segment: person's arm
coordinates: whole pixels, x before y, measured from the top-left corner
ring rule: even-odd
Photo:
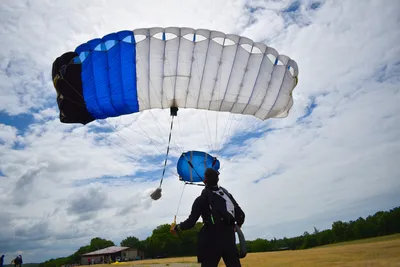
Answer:
[[[201,199],[199,196],[193,203],[191,213],[187,219],[179,224],[179,229],[183,230],[187,230],[193,228],[201,215],[202,210]]]
[[[238,209],[237,216],[238,214],[238,218],[236,218],[237,224],[240,227],[244,224],[245,220],[245,214],[244,212],[238,204],[237,204],[236,208]]]

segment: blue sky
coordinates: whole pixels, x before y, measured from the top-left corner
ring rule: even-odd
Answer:
[[[353,1],[255,1],[248,0],[224,1],[215,0],[189,1],[155,1],[151,4],[141,1],[123,1],[116,3],[77,1],[3,1],[0,5],[0,79],[0,206],[0,253],[6,254],[6,262],[18,254],[22,254],[25,262],[36,262],[70,254],[96,236],[113,240],[117,244],[130,234],[145,239],[157,225],[173,221],[183,184],[177,178],[175,164],[181,153],[188,150],[203,150],[219,156],[221,163],[221,184],[233,193],[246,213],[246,223],[242,228],[248,240],[260,237],[268,238],[300,235],[306,230],[329,228],[334,220],[351,220],[400,205],[400,181],[398,177],[400,156],[400,63],[399,1],[363,1],[362,5]],[[299,67],[299,83],[293,94],[294,103],[288,117],[261,122],[253,117],[180,109],[174,128],[167,173],[163,185],[163,197],[155,203],[148,196],[160,183],[170,123],[169,110],[145,112],[97,122],[86,126],[59,123],[55,92],[51,79],[51,67],[55,58],[90,39],[120,30],[155,26],[182,26],[211,29],[238,34],[262,42],[295,60]],[[200,187],[186,186],[177,219],[182,221],[189,214],[192,202],[200,192]]]

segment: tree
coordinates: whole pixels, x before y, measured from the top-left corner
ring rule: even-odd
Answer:
[[[317,245],[317,241],[316,234],[318,232],[314,226],[314,234],[310,234],[306,231],[304,232],[303,237],[304,235],[303,243],[301,247],[301,249],[305,249],[313,247]]]
[[[136,248],[142,250],[144,249],[143,242],[138,239],[137,237],[133,236],[128,236],[128,237],[121,241],[120,245],[123,246],[132,248]]]
[[[335,241],[337,242],[346,241],[347,239],[347,232],[348,224],[341,221],[335,221],[332,225],[332,230],[335,237]]]
[[[115,246],[114,242],[109,240],[103,239],[99,237],[96,237],[92,239],[90,243],[90,247],[91,251],[95,251],[98,250],[112,246]]]
[[[271,243],[267,240],[259,238],[255,239],[257,240],[251,241],[249,242],[248,246],[249,251],[254,252],[261,252],[268,251],[270,248],[271,250]]]
[[[329,230],[325,230],[318,233],[317,238],[317,242],[319,246],[323,245],[330,244],[335,242],[335,237],[331,229],[327,229]]]

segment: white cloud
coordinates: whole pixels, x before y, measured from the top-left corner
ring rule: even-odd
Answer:
[[[17,139],[17,129],[14,128],[14,127],[2,124],[0,124],[0,145],[4,147],[10,147]]]
[[[304,0],[296,11],[281,12],[294,7],[291,1],[153,1],[150,6],[145,0],[110,2],[54,1],[5,1],[0,4],[0,60],[0,181],[0,203],[3,208],[0,215],[0,251],[5,252],[9,261],[16,252],[24,254],[24,262],[38,261],[70,254],[97,235],[117,242],[129,235],[146,238],[157,225],[173,221],[183,185],[176,178],[175,160],[185,150],[218,150],[222,165],[221,182],[234,195],[246,212],[247,220],[243,229],[247,238],[293,236],[313,228],[328,228],[334,219],[348,220],[399,205],[399,183],[400,85],[398,1],[389,1],[384,5],[378,1],[364,1],[363,6],[351,1],[339,2],[323,1],[317,9],[311,9],[313,2]],[[252,117],[181,109],[175,122],[170,154],[172,158],[163,185],[163,197],[154,203],[148,196],[158,185],[163,166],[170,124],[169,111],[150,111],[92,123],[85,126],[59,123],[55,94],[50,75],[52,61],[64,52],[75,48],[78,44],[113,31],[153,26],[183,26],[212,29],[242,34],[257,41],[262,41],[294,59],[299,65],[299,83],[294,92],[294,104],[288,118],[261,122]],[[190,211],[191,204],[202,188],[186,185],[177,219],[183,221]],[[24,113],[33,115],[29,125],[19,125],[10,120],[11,116]]]

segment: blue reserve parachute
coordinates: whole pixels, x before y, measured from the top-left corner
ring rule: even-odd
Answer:
[[[220,169],[220,163],[218,159],[205,152],[199,151],[189,151],[182,154],[178,160],[177,165],[177,170],[180,180],[189,183],[199,183],[204,181],[204,173],[207,168],[212,168],[217,171]]]

